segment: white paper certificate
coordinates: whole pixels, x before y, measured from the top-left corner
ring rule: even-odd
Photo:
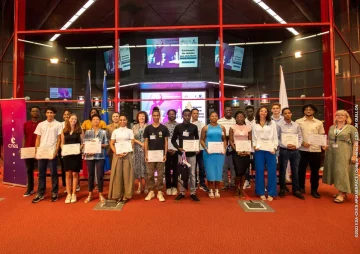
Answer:
[[[163,162],[164,152],[163,150],[148,150],[148,162]]]
[[[21,159],[26,159],[35,158],[35,147],[30,147],[26,148],[21,148]]]
[[[63,145],[61,153],[63,155],[61,156],[76,155],[80,154],[80,143],[76,143],[78,144],[67,144]]]
[[[224,153],[224,146],[223,142],[208,142],[208,152],[211,153]]]
[[[273,142],[270,140],[260,140],[258,144],[257,143],[257,148],[260,150],[266,151],[273,152],[275,151]]]
[[[308,137],[308,143],[312,145],[325,146],[327,145],[327,135],[321,134],[316,134],[310,133]]]
[[[238,152],[251,152],[252,149],[251,144],[251,140],[238,140],[240,141],[235,141],[235,145],[237,153]]]
[[[199,140],[183,140],[183,149],[187,152],[195,152],[199,151]]]
[[[101,153],[101,143],[99,141],[95,140],[91,141],[85,141],[84,152],[86,154],[97,154]]]
[[[115,144],[116,154],[119,154],[131,152],[133,151],[131,141],[129,140],[130,141],[126,141],[116,142]]]
[[[281,140],[282,144],[287,146],[288,145],[295,145],[297,148],[298,144],[298,134],[285,133],[281,133]]]
[[[54,152],[55,152],[53,147],[37,147],[37,150],[36,155],[37,159],[52,159],[54,156]]]

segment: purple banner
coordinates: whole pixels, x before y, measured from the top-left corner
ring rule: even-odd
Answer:
[[[2,115],[2,129],[3,135],[4,157],[4,173],[3,182],[8,183],[20,185],[26,185],[27,181],[26,167],[24,161],[20,158],[19,151],[22,145],[23,133],[23,126],[26,121],[26,104],[24,99],[10,99],[8,100],[0,100],[0,103]]]

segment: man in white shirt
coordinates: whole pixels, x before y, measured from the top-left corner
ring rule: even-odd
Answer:
[[[300,125],[302,133],[303,139],[302,145],[299,150],[300,150],[301,157],[299,165],[299,185],[301,193],[305,193],[305,188],[306,170],[309,163],[311,172],[310,183],[311,181],[311,195],[315,198],[320,198],[320,195],[317,190],[319,185],[319,171],[321,163],[321,146],[315,145],[309,145],[308,140],[310,134],[326,134],[322,122],[314,117],[317,112],[317,108],[312,104],[308,104],[303,106],[302,111],[304,113],[304,117],[295,121]]]
[[[39,182],[38,183],[38,192],[37,196],[33,199],[32,203],[37,203],[44,199],[44,195],[46,190],[46,174],[48,162],[50,162],[51,166],[50,168],[51,172],[52,191],[51,202],[56,202],[58,199],[58,185],[57,162],[57,155],[60,145],[60,136],[63,129],[62,124],[54,119],[57,110],[49,106],[46,111],[46,120],[38,124],[38,125],[34,133],[37,137],[35,145],[36,153],[36,159],[38,159]],[[38,154],[37,151],[39,147],[44,148],[51,149],[53,152],[53,156],[48,159],[38,158]]]
[[[254,107],[250,105],[249,105],[245,107],[246,115],[245,124],[249,126],[251,126],[256,123],[255,122],[254,111]],[[251,178],[250,172],[250,168],[246,169],[245,178],[246,179],[244,183],[243,189],[251,188],[250,182]],[[254,164],[253,155],[253,151],[251,154],[251,168],[254,169]]]
[[[247,116],[245,120],[245,124],[247,125],[251,125],[255,123],[255,119],[254,115],[255,111],[253,106],[249,105],[250,106],[246,106],[245,110],[246,112],[246,116]]]
[[[234,178],[235,180],[235,172],[233,163],[232,159],[232,155],[227,155],[225,158],[225,162],[223,168],[223,185],[224,183],[222,190],[224,190],[227,188],[234,187],[235,185]],[[229,140],[229,131],[231,127],[232,126],[236,124],[235,120],[232,116],[232,111],[231,107],[225,107],[225,117],[221,118],[218,120],[218,124],[219,124],[225,127],[226,131],[227,143]],[[229,182],[228,174],[228,171],[230,168],[230,174],[231,178]]]

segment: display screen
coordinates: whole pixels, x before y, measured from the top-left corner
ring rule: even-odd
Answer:
[[[146,111],[149,116],[149,122],[152,122],[151,115],[153,108],[158,107],[160,110],[161,116],[160,120],[162,124],[168,121],[167,114],[168,109],[173,109],[177,112],[176,117],[176,122],[182,122],[182,111],[186,108],[190,109],[197,108],[199,111],[199,121],[206,123],[205,109],[206,101],[204,100],[186,100],[189,99],[205,99],[206,95],[205,91],[196,92],[198,91],[184,92],[141,92],[141,100],[151,100],[149,101],[141,101],[141,110]],[[172,100],[165,100],[170,99]]]
[[[236,46],[230,46],[226,43],[223,43],[223,47],[224,65],[224,69],[227,69],[235,71],[241,71],[242,69],[243,60],[244,52],[244,48]],[[218,67],[220,66],[220,58],[219,51],[220,47],[218,45],[215,49],[215,66]],[[219,44],[219,41],[217,41],[216,44]]]
[[[147,51],[147,63],[148,68],[187,68],[198,67],[198,37],[183,37],[179,38],[173,38],[151,39],[146,39]]]
[[[119,55],[118,62],[119,70],[122,71],[130,70],[130,49],[128,44],[125,45],[120,47],[119,48]],[[104,52],[104,58],[105,62],[106,70],[108,74],[113,74],[115,71],[115,49],[113,49],[108,51]]]
[[[72,98],[72,88],[50,88],[50,98],[53,99],[68,99]]]

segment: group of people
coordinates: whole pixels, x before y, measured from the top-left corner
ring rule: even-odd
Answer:
[[[85,200],[86,204],[94,199],[93,190],[98,188],[100,202],[107,201],[103,195],[103,184],[105,159],[108,155],[111,165],[110,185],[107,198],[118,202],[127,203],[132,199],[135,179],[137,179],[137,194],[144,192],[146,202],[156,197],[161,202],[165,201],[163,190],[165,174],[166,196],[175,196],[175,203],[185,199],[186,188],[178,182],[178,164],[184,164],[188,170],[190,199],[196,202],[201,202],[195,193],[199,182],[199,189],[208,192],[209,198],[220,198],[221,181],[223,189],[234,188],[236,197],[243,198],[245,195],[243,190],[250,187],[251,169],[255,170],[255,192],[263,200],[272,201],[275,196],[285,197],[290,190],[285,186],[291,171],[292,193],[297,198],[304,200],[306,171],[309,164],[311,172],[311,195],[315,198],[320,198],[318,191],[322,149],[326,151],[322,181],[327,184],[334,184],[338,192],[334,196],[334,202],[343,203],[347,198],[346,193],[355,193],[354,176],[356,155],[357,130],[351,123],[351,118],[345,110],[336,111],[334,123],[329,129],[327,145],[322,146],[309,143],[309,134],[325,134],[323,123],[314,117],[318,110],[312,103],[302,107],[303,117],[293,122],[291,108],[282,108],[278,102],[271,106],[272,115],[267,107],[262,106],[255,112],[254,106],[247,106],[244,111],[237,111],[233,117],[231,107],[225,107],[225,116],[219,119],[218,114],[214,111],[209,114],[209,124],[206,125],[198,120],[199,113],[197,109],[185,109],[182,113],[183,123],[176,122],[176,110],[171,109],[167,112],[168,120],[164,125],[160,123],[160,110],[156,107],[151,111],[152,124],[148,123],[149,115],[143,111],[138,112],[135,125],[129,130],[127,117],[123,114],[116,112],[112,114],[112,123],[108,125],[102,120],[97,110],[92,108],[88,120],[84,121],[81,126],[76,115],[66,110],[63,115],[65,121],[61,123],[55,120],[56,109],[50,107],[46,109],[46,121],[40,121],[40,110],[37,106],[30,109],[31,120],[24,124],[24,147],[47,147],[55,152],[51,159],[38,159],[39,180],[38,193],[32,202],[36,203],[44,199],[46,184],[46,169],[50,161],[52,189],[51,202],[58,201],[57,155],[60,155],[65,176],[63,181],[67,195],[65,203],[77,203],[77,194],[80,168],[87,167],[88,173],[88,196]],[[86,142],[101,142],[101,153],[64,155],[60,152],[64,145],[78,144],[82,151]],[[29,179],[25,196],[33,195],[34,183],[33,173],[36,158],[25,160]],[[184,142],[199,142],[198,149],[185,151]],[[132,147],[125,152],[119,152],[118,147],[127,142]],[[277,169],[279,169],[279,192],[277,188]],[[250,144],[243,147],[238,144]]]

